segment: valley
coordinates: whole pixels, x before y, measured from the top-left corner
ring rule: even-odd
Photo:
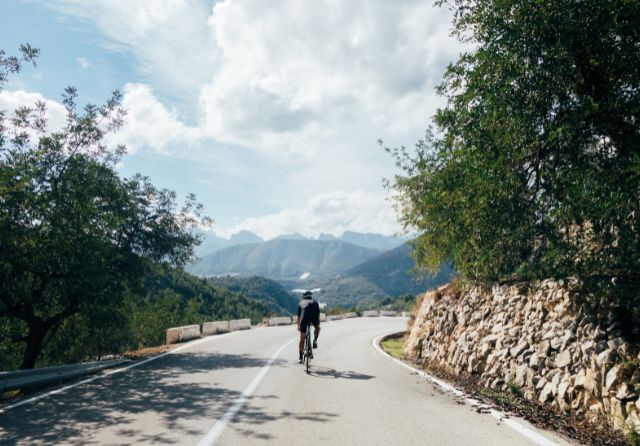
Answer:
[[[440,271],[433,275],[421,276],[415,272],[415,263],[410,254],[410,246],[407,239],[396,237],[347,231],[340,237],[324,234],[315,239],[296,234],[284,235],[268,241],[255,242],[260,238],[246,230],[227,239],[213,236],[224,242],[215,242],[228,247],[213,250],[186,268],[188,272],[214,281],[221,286],[232,285],[231,291],[238,292],[249,284],[266,278],[277,282],[285,289],[294,294],[307,289],[316,290],[317,300],[329,307],[348,307],[369,308],[402,296],[418,294],[448,282],[454,273],[452,268],[445,264]],[[206,238],[202,246],[210,246]],[[287,306],[278,304],[282,309]]]

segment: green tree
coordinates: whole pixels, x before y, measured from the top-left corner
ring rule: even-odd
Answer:
[[[75,316],[86,321],[106,308],[115,308],[123,301],[126,290],[141,281],[147,271],[161,265],[182,266],[191,256],[194,245],[198,240],[190,229],[201,220],[201,207],[190,195],[182,208],[177,208],[175,192],[155,188],[146,177],[139,175],[122,179],[114,168],[125,151],[124,147],[109,148],[104,137],[122,126],[125,113],[121,106],[121,95],[117,90],[103,106],[87,105],[79,112],[76,89],[68,87],[62,95],[67,117],[65,127],[54,132],[47,129],[46,104],[39,102],[30,107],[19,108],[11,118],[0,114],[0,319],[2,327],[20,322],[11,335],[24,345],[21,368],[32,368],[47,341],[64,322]],[[0,56],[0,89],[10,73],[19,71],[21,63],[33,61],[38,52],[24,45],[21,58]]]
[[[420,265],[435,270],[450,258],[462,276],[477,280],[497,280],[511,278],[583,276],[637,284],[640,261],[640,2],[625,0],[555,0],[551,1],[499,0],[453,0],[447,3],[455,10],[454,33],[474,48],[448,68],[438,91],[447,98],[447,106],[436,113],[435,126],[412,152],[402,148],[392,150],[402,171],[388,186],[396,193],[401,219],[407,229],[419,231],[413,253]]]
[[[181,325],[181,311],[182,296],[169,289],[163,289],[161,290],[156,290],[141,299],[134,299],[137,304],[132,312],[132,325],[135,331],[135,338],[137,342],[136,348],[161,345],[164,341],[165,331],[167,328]]]

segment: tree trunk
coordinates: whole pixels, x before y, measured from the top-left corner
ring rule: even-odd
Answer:
[[[42,319],[34,317],[28,322],[28,333],[26,339],[26,344],[23,356],[23,360],[20,369],[34,369],[36,360],[42,349],[44,339],[49,327],[48,328]]]

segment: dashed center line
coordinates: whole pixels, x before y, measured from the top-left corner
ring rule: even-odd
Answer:
[[[265,376],[270,368],[283,350],[298,339],[292,339],[280,347],[275,352],[254,378],[249,385],[245,388],[240,397],[237,398],[230,407],[202,439],[198,442],[197,446],[211,446],[215,444],[217,440],[235,416],[249,399]]]

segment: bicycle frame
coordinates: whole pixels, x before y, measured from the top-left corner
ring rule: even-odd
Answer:
[[[305,343],[303,352],[304,358],[304,364],[306,369],[306,373],[309,373],[310,361],[312,357],[312,353],[311,332],[311,326],[309,325],[306,330],[305,337]]]

